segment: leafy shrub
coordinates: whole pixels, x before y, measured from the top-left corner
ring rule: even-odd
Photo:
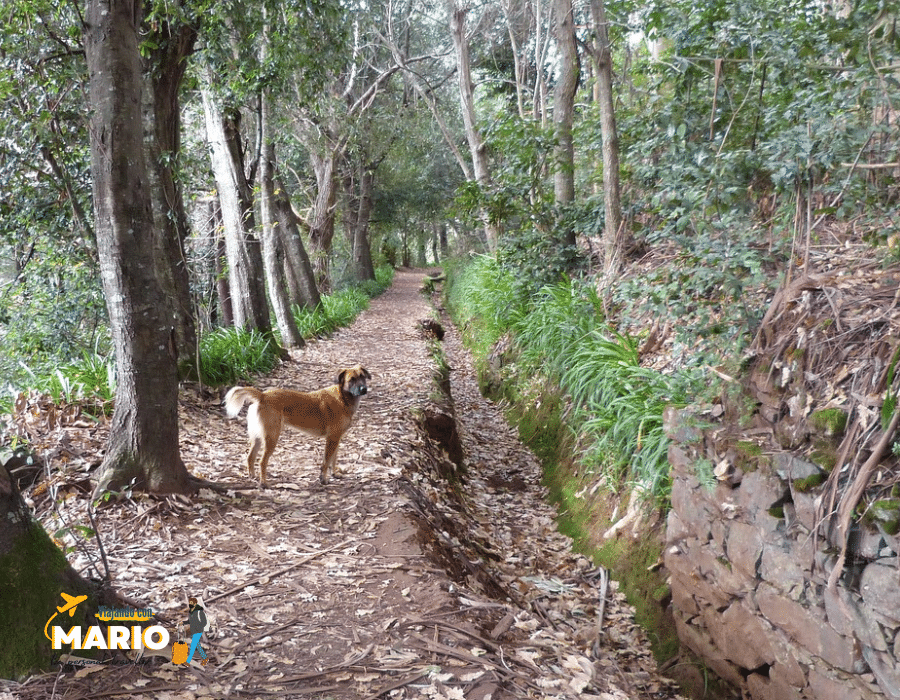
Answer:
[[[520,315],[526,312],[526,300],[512,272],[502,267],[494,256],[477,255],[462,263],[453,263],[447,266],[448,281],[446,287],[447,302],[457,319],[464,319],[466,323],[477,324],[478,332],[469,334],[478,354],[484,354],[511,326]]]
[[[205,334],[200,340],[199,367],[200,375],[203,382],[212,386],[225,386],[254,375],[271,372],[276,366],[278,361],[278,349],[271,340],[258,331],[232,327],[217,329]]]
[[[58,403],[69,403],[85,400],[95,401],[101,404],[105,413],[110,410],[116,386],[115,366],[110,357],[93,351],[84,351],[80,358],[61,364],[51,361],[47,361],[31,366],[19,362],[22,373],[21,382],[29,388],[49,395]]]

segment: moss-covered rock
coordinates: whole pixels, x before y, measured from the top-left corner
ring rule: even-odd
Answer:
[[[793,481],[793,489],[802,493],[806,493],[823,484],[827,479],[827,474],[823,473],[818,473]]]
[[[4,631],[0,638],[0,678],[16,679],[38,669],[47,669],[59,652],[54,652],[51,642],[44,633],[48,620],[62,603],[61,591],[71,595],[92,595],[91,589],[69,566],[63,555],[39,524],[32,522],[20,532],[11,548],[0,556],[0,612],[4,620]],[[65,616],[65,627],[87,624],[87,611],[97,607],[90,597],[87,603],[77,607],[74,617]]]
[[[873,501],[864,512],[863,519],[878,526],[887,534],[892,536],[900,533],[900,499],[896,498],[888,498]]]
[[[810,416],[809,421],[811,426],[820,434],[830,437],[838,437],[842,436],[845,430],[847,421],[847,414],[843,409],[837,408],[831,408],[814,411]]]

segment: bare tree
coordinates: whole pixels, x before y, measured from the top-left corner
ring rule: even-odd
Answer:
[[[505,0],[503,6],[514,64],[514,77],[516,90],[518,114],[520,118],[525,118],[525,93],[528,88],[527,79],[527,74],[530,62],[525,55],[526,47],[530,36],[531,22],[529,15],[530,7],[528,0]]]
[[[591,0],[591,10],[595,36],[592,51],[598,81],[597,92],[601,116],[601,121],[605,217],[603,241],[604,275],[607,283],[618,273],[624,258],[625,236],[622,220],[620,196],[619,148],[616,125],[612,81],[612,61],[610,48],[607,17],[603,0]]]
[[[319,149],[311,148],[310,159],[316,179],[317,189],[309,219],[310,254],[317,285],[321,289],[327,291],[331,287],[330,270],[330,259],[335,229],[337,186],[336,164],[344,143],[336,144],[329,135],[319,140]]]
[[[168,306],[153,263],[154,224],[143,145],[141,102],[142,76],[138,40],[142,3],[137,0],[89,0],[85,21],[85,45],[89,75],[91,155],[95,224],[101,279],[105,294],[117,362],[117,388],[108,449],[100,469],[97,493],[119,489],[131,483],[152,492],[186,492],[191,490],[190,478],[179,454],[177,405],[178,397],[177,359],[171,322],[166,313]]]
[[[284,253],[282,242],[276,230],[278,223],[275,196],[274,171],[275,167],[275,148],[271,132],[271,113],[270,97],[264,87],[259,95],[259,125],[262,148],[260,167],[260,180],[261,184],[260,203],[262,225],[263,259],[269,298],[273,308],[282,343],[286,348],[303,347],[305,343],[294,318],[288,298],[285,280]],[[266,65],[270,26],[266,23],[262,33],[260,48],[260,65]]]
[[[557,204],[565,205],[573,202],[575,197],[574,176],[574,147],[572,133],[575,99],[579,80],[580,64],[575,35],[572,0],[553,0],[554,30],[556,41],[560,56],[559,77],[555,87],[553,114],[556,135],[554,185],[555,197]],[[566,244],[575,245],[575,231],[571,227],[566,233]]]
[[[212,168],[215,178],[225,236],[231,298],[235,324],[239,327],[258,330],[267,333],[272,330],[265,293],[261,247],[260,241],[254,233],[255,221],[251,188],[244,170],[244,158],[239,126],[236,113],[227,114],[216,98],[210,80],[201,90],[203,101]]]
[[[374,174],[378,164],[368,163],[362,153],[355,161],[345,160],[344,190],[345,202],[344,224],[351,245],[353,268],[356,279],[360,281],[375,280],[375,275],[369,239],[369,228],[373,204]]]
[[[314,272],[300,234],[300,228],[303,223],[294,210],[288,193],[281,178],[276,178],[275,186],[274,201],[278,224],[275,230],[284,251],[284,267],[291,303],[304,308],[315,309],[321,302],[320,294],[316,284]]]
[[[468,8],[458,6],[455,0],[447,0],[450,19],[450,28],[456,54],[458,81],[462,113],[466,136],[469,147],[475,179],[479,186],[485,189],[489,188],[491,179],[488,156],[483,138],[477,126],[468,37],[466,33],[466,19]],[[497,226],[483,216],[484,225],[488,249],[493,252],[498,248],[499,232]]]
[[[540,121],[542,125],[546,125],[547,111],[546,105],[548,90],[544,68],[549,48],[549,43],[552,33],[544,30],[545,16],[541,0],[534,0],[535,52],[534,62],[536,67],[535,86],[533,97],[533,117]]]

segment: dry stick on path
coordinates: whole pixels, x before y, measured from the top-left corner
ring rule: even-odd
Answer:
[[[350,539],[326,549],[321,550],[306,556],[302,558],[298,561],[284,568],[273,573],[261,575],[220,594],[206,600],[207,605],[221,599],[232,595],[252,585],[259,584],[263,578],[271,579],[282,575],[322,555],[347,546],[353,543],[355,539]]]
[[[426,650],[432,653],[451,657],[477,666],[488,667],[512,680],[517,680],[533,688],[540,690],[542,689],[523,674],[483,657],[476,656],[462,649],[454,648],[428,638],[421,634],[411,631],[408,638],[423,644]]]
[[[374,700],[390,692],[411,684],[429,675],[429,671],[425,671],[411,677],[398,681],[387,686],[378,691],[363,698],[363,700]]]

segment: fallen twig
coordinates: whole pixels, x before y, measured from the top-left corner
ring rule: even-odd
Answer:
[[[453,648],[414,632],[410,632],[410,637],[424,644],[428,651],[452,657],[478,666],[491,668],[505,675],[511,676],[536,689],[541,689],[525,675],[483,657],[479,657],[464,650]],[[526,664],[533,670],[541,671],[538,667],[532,664]]]
[[[220,594],[210,598],[205,601],[208,605],[216,601],[234,594],[252,585],[258,584],[264,578],[271,579],[282,575],[322,555],[352,544],[352,539],[311,554],[302,558],[298,561],[284,568],[273,573],[261,575]]]
[[[375,700],[380,697],[389,692],[411,684],[427,676],[429,672],[425,671],[406,679],[393,683],[370,695],[366,696],[363,700]]]

